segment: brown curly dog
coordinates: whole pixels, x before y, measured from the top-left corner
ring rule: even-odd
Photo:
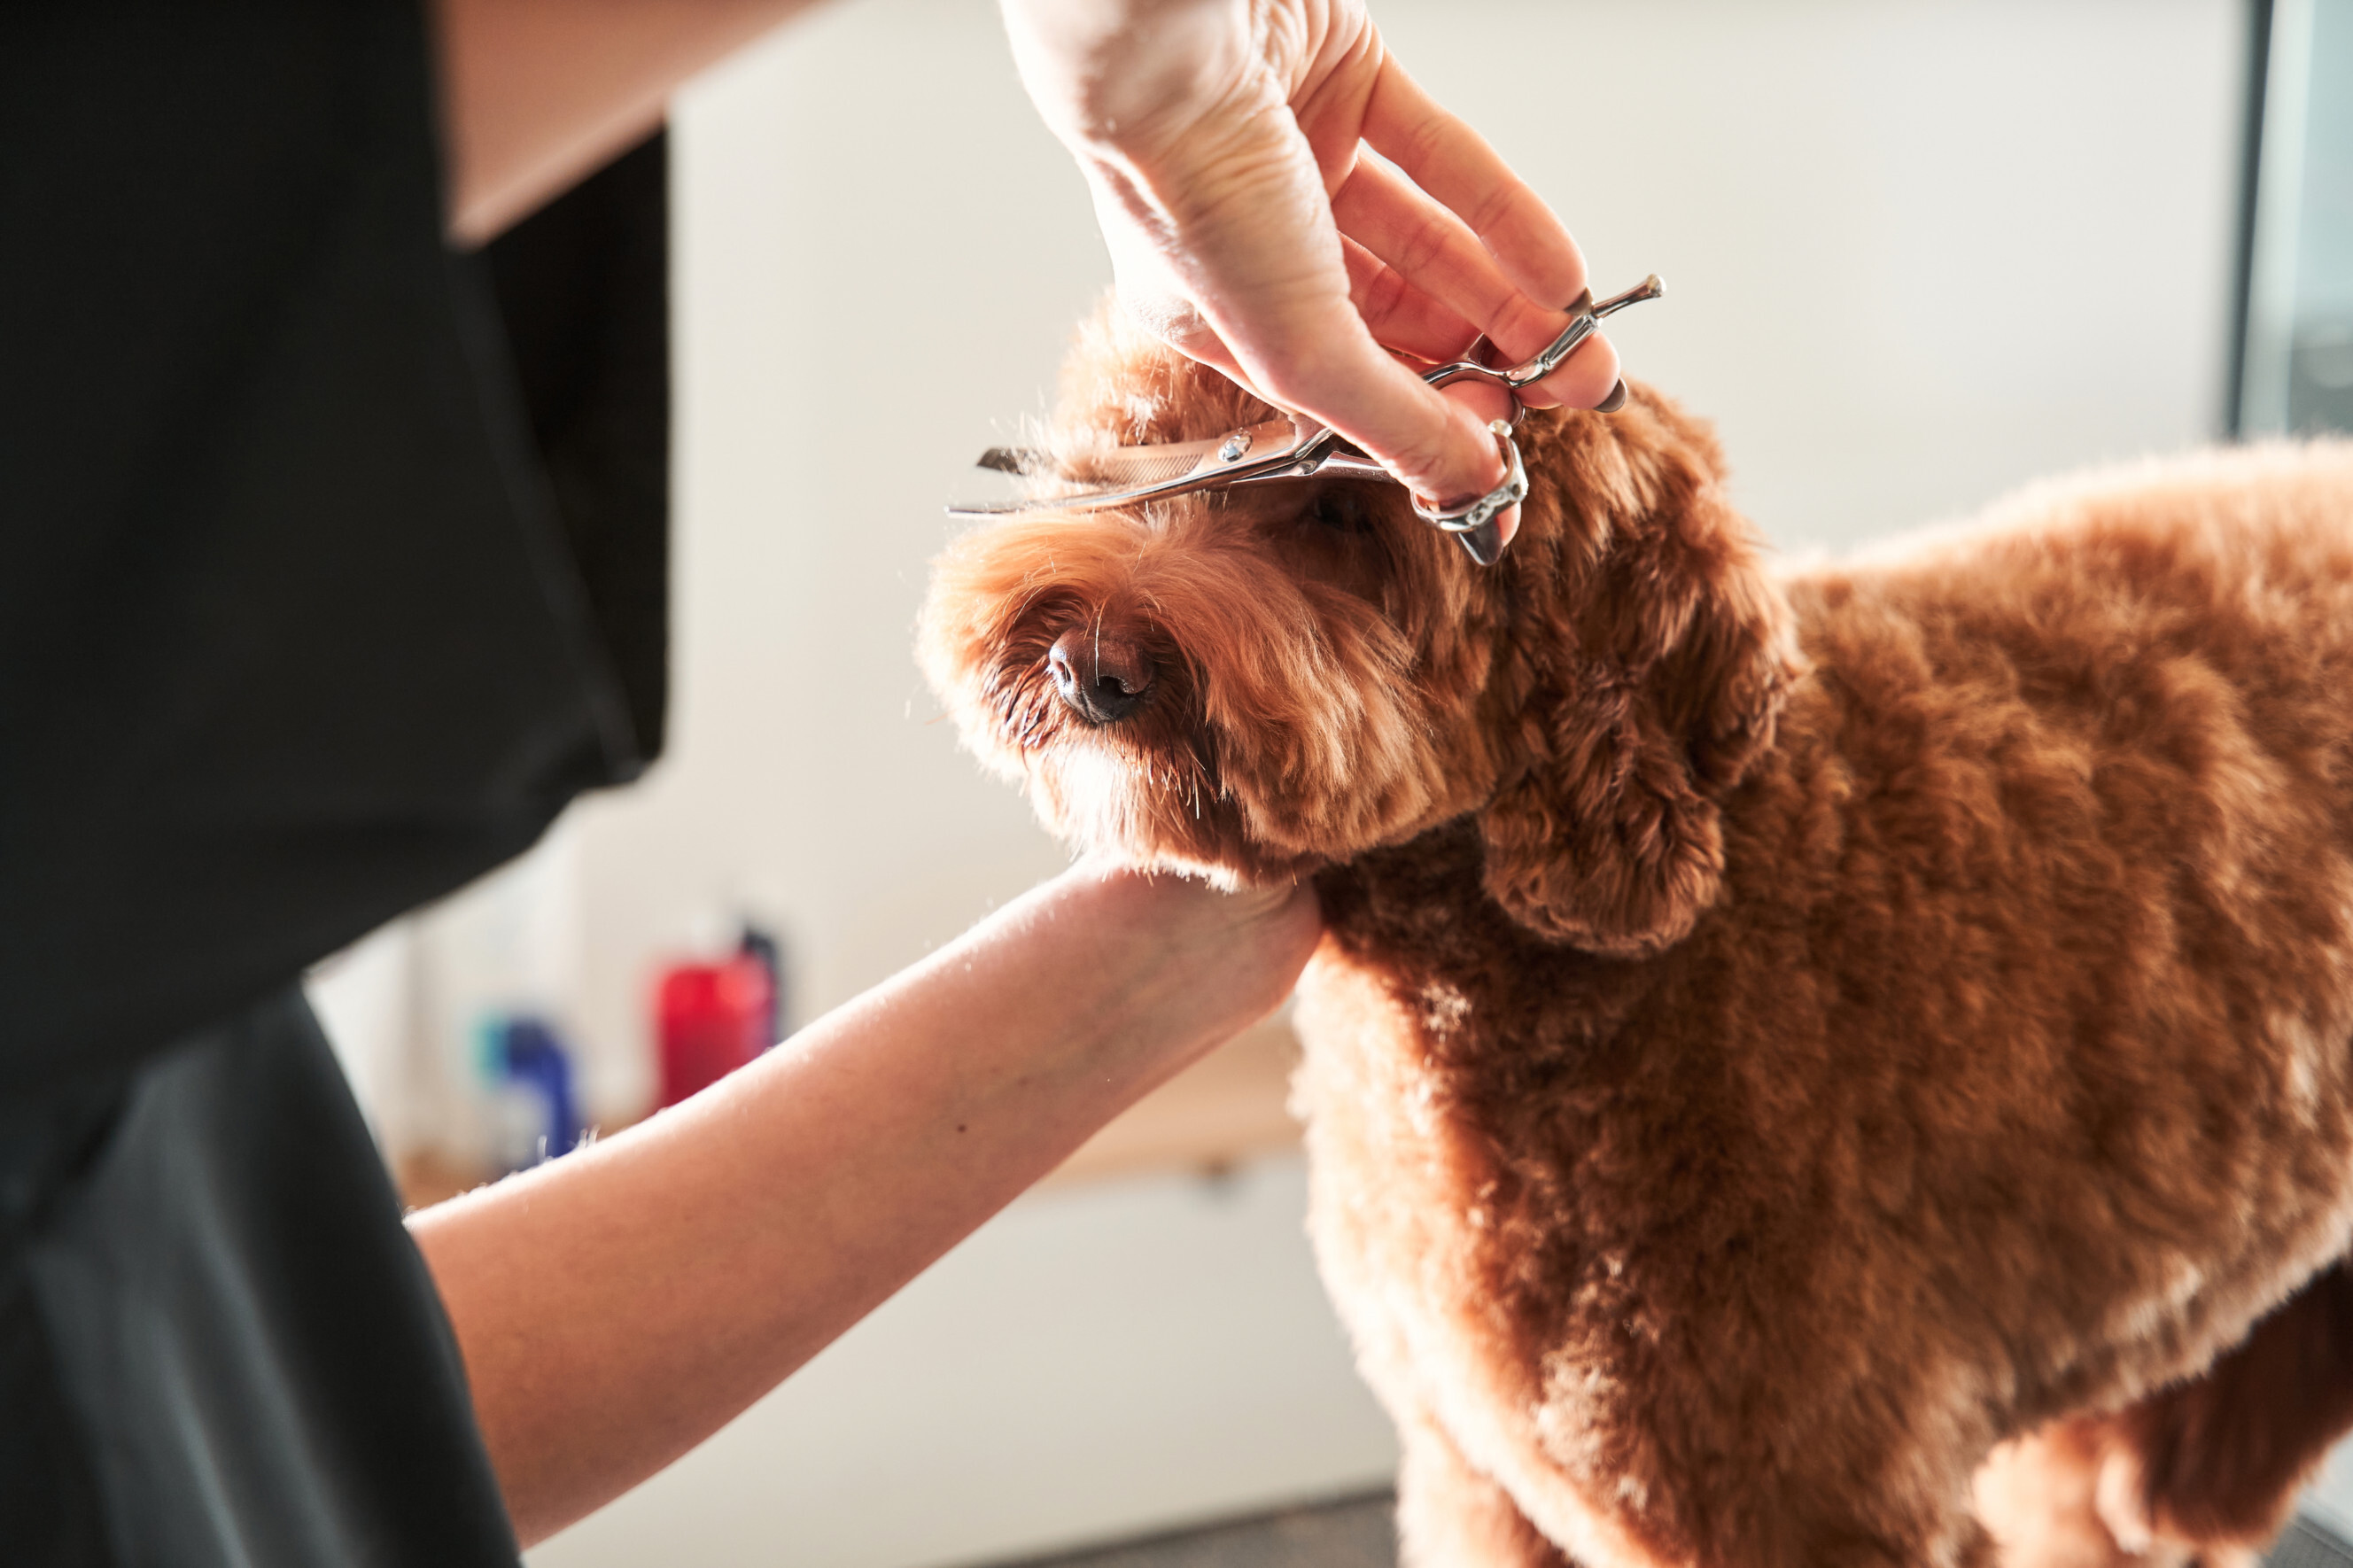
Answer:
[[[1778,575],[1727,498],[1708,428],[1641,387],[1622,413],[1532,415],[1521,432],[1534,493],[1503,563],[1482,569],[1382,483],[1263,486],[1113,513],[1019,517],[972,531],[941,561],[922,633],[925,666],[973,747],[1073,843],[1239,882],[1313,876],[1330,926],[1298,1011],[1316,1247],[1364,1369],[1402,1431],[1401,1534],[1410,1563],[1799,1568],[2221,1557],[2276,1529],[2298,1484],[2353,1409],[2353,446],[2213,454],[2030,493],[1978,526],[1856,563]],[[1199,438],[1270,416],[1227,384],[1104,323],[1082,341],[1049,440],[1071,475],[1104,443]]]

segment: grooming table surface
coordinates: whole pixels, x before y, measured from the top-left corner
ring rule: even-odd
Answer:
[[[1139,1541],[1010,1564],[998,1568],[1395,1568],[1394,1497],[1383,1492],[1147,1538]],[[2268,1568],[2353,1568],[2353,1551],[2327,1524],[2308,1512],[2295,1519],[2263,1559]]]
[[[1307,1505],[1255,1517],[1017,1564],[1002,1568],[1393,1568],[1397,1561],[1391,1494],[1381,1492],[1322,1504]]]

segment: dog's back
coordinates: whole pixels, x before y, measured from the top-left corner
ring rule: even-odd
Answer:
[[[2346,1246],[2353,1215],[2353,448],[2323,446],[2207,457],[2026,497],[1983,526],[1785,582],[1808,673],[1788,691],[1772,744],[1721,802],[1723,886],[1684,940],[1652,956],[1609,960],[1535,940],[1482,897],[1478,835],[1457,826],[1324,875],[1335,943],[1313,984],[1302,1099],[1311,1114],[1325,1261],[1377,1382],[1559,1541],[1588,1557],[1819,1562],[1857,1532],[1932,1561],[1981,1550],[1949,1491],[1992,1443],[2067,1413],[2116,1406],[2202,1367]]]

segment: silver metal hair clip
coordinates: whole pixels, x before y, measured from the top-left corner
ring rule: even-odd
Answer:
[[[1207,440],[1122,447],[1090,458],[1088,465],[1101,476],[1102,489],[1007,501],[949,506],[951,516],[990,517],[1050,510],[1075,511],[1114,510],[1210,489],[1314,478],[1352,478],[1394,481],[1386,470],[1324,425],[1303,416],[1288,414]],[[1662,281],[1653,273],[1640,285],[1596,304],[1588,290],[1572,302],[1568,326],[1543,352],[1517,365],[1501,369],[1483,363],[1490,347],[1482,336],[1463,358],[1426,371],[1421,379],[1434,387],[1476,378],[1514,395],[1513,417],[1491,424],[1507,468],[1503,484],[1466,505],[1450,509],[1426,506],[1419,496],[1410,498],[1415,513],[1435,527],[1457,536],[1480,564],[1493,564],[1510,542],[1498,520],[1526,497],[1527,480],[1513,433],[1526,409],[1516,401],[1519,392],[1553,374],[1597,330],[1599,321],[1630,305],[1662,296]],[[1046,454],[1031,449],[997,447],[983,453],[979,467],[1016,474],[1034,474],[1048,464]]]

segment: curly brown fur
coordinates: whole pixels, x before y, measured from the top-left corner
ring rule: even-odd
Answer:
[[[1622,414],[1532,416],[1522,435],[1534,489],[1514,549],[1482,571],[1383,485],[1265,486],[1113,514],[1050,515],[977,530],[941,562],[922,637],[926,668],[980,756],[1028,786],[1048,823],[1073,842],[1240,882],[1314,875],[1330,927],[1299,1009],[1317,1249],[1366,1374],[1406,1433],[1401,1521],[1415,1563],[1826,1564],[1987,1563],[1994,1542],[1970,1506],[1973,1471],[2010,1560],[2051,1566],[2162,1541],[2189,1555],[2254,1538],[2353,1408],[2353,1371],[2335,1333],[2353,1223],[2353,448],[2320,447],[2204,457],[2031,494],[1972,531],[1780,578],[1725,497],[1713,437],[1663,396],[1640,387]],[[1053,438],[1073,470],[1102,443],[1205,437],[1265,415],[1218,378],[1101,326],[1075,356]],[[1134,715],[1098,726],[1057,696],[1045,653],[1080,627],[1142,648],[1157,671]]]

